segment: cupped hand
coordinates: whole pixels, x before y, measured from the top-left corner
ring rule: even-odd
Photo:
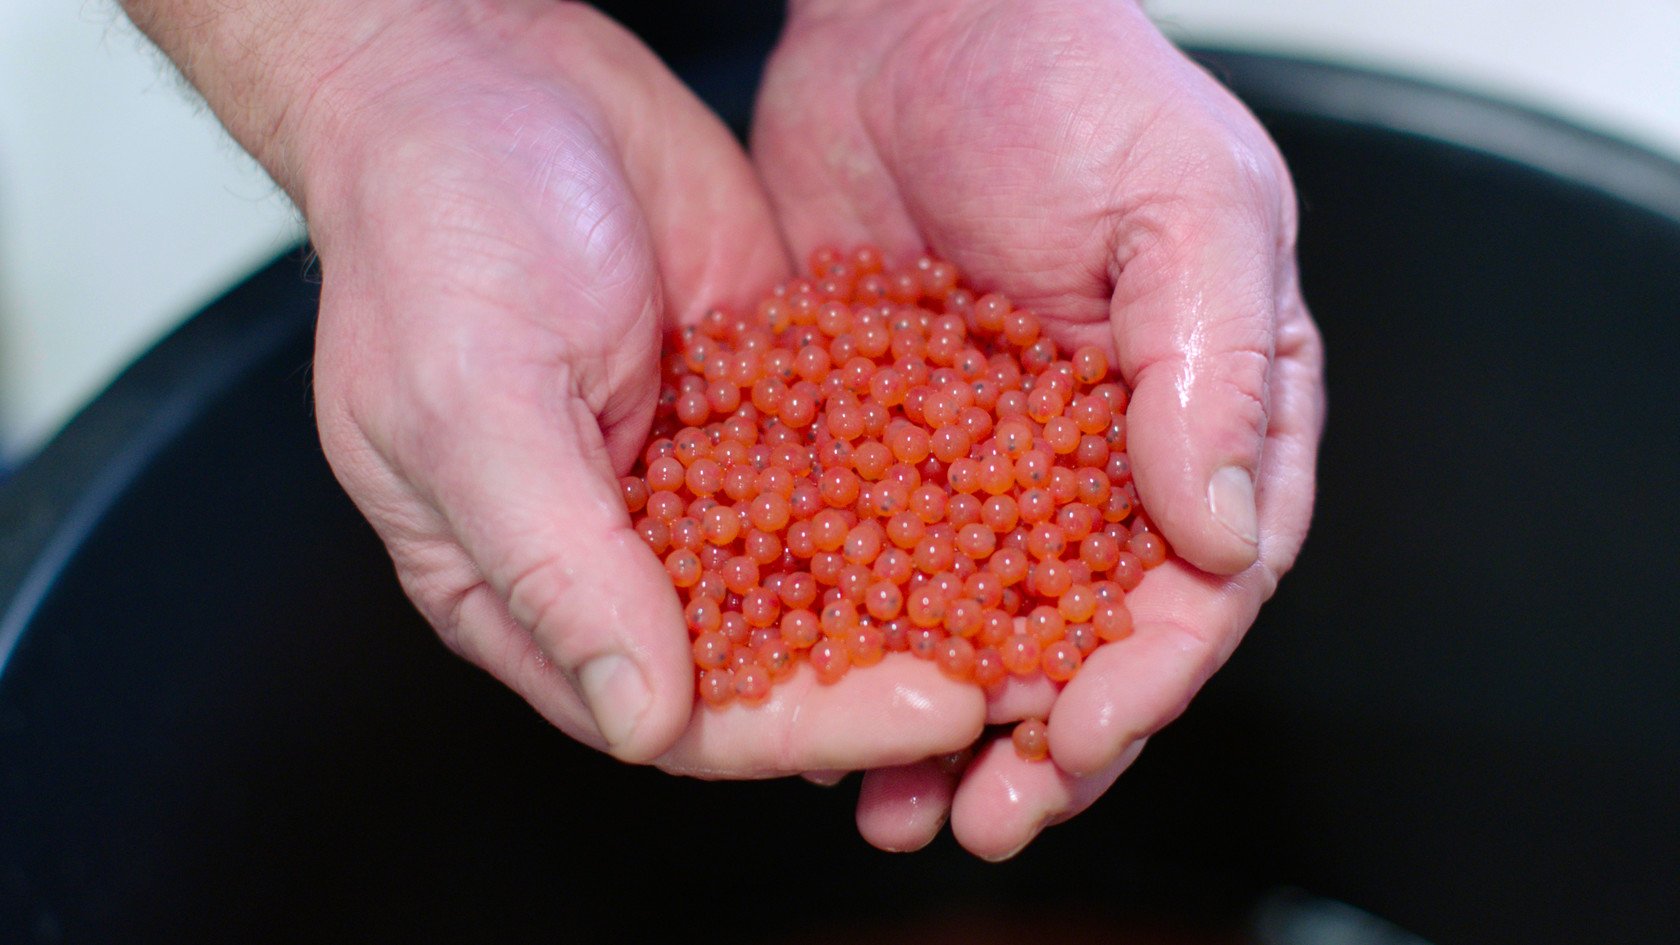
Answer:
[[[509,4],[475,16],[406,20],[374,33],[287,121],[310,136],[290,174],[320,256],[324,281],[315,362],[319,427],[333,470],[388,546],[404,589],[450,647],[515,690],[565,733],[619,757],[698,775],[740,777],[899,763],[962,745],[980,731],[983,701],[912,659],[835,687],[818,687],[808,669],[757,710],[695,711],[693,668],[681,609],[663,565],[632,530],[617,484],[643,448],[658,397],[661,332],[713,305],[743,304],[789,272],[787,256],[752,168],[726,129],[632,37],[582,4]]]
[[[760,97],[751,148],[789,245],[797,255],[832,242],[877,243],[900,261],[926,248],[1041,316],[1048,332],[1065,346],[1094,343],[1109,351],[1134,393],[1128,415],[1129,449],[1141,502],[1176,554],[1128,597],[1134,635],[1100,647],[1066,688],[1019,684],[989,701],[990,722],[1048,713],[1052,765],[1022,761],[1005,740],[984,746],[959,779],[930,761],[870,771],[860,796],[859,823],[866,837],[888,849],[909,849],[928,842],[948,815],[959,843],[987,859],[1011,856],[1042,830],[1091,804],[1229,656],[1299,550],[1311,516],[1316,452],[1324,413],[1320,339],[1299,294],[1294,249],[1296,205],[1285,165],[1261,127],[1232,96],[1164,40],[1135,4],[1116,0],[796,0]]]

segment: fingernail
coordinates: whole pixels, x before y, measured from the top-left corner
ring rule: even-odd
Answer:
[[[1257,522],[1253,479],[1247,471],[1239,467],[1226,466],[1213,473],[1208,486],[1208,501],[1212,517],[1231,533],[1246,544],[1256,545],[1258,541]]]
[[[1021,844],[1005,853],[998,855],[981,857],[989,863],[1001,863],[1014,858],[1033,842],[1042,831],[1045,823],[1041,822]]]
[[[630,738],[650,702],[649,691],[640,671],[627,657],[617,654],[609,654],[592,659],[583,666],[578,674],[579,685],[601,733],[612,747],[619,747]]]

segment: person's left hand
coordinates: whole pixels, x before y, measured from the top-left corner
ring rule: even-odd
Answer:
[[[800,671],[759,707],[697,708],[692,648],[667,568],[632,527],[619,482],[645,447],[659,392],[661,335],[716,305],[740,304],[789,273],[778,234],[748,158],[721,123],[633,36],[585,4],[499,0],[472,11],[450,3],[400,11],[341,67],[312,75],[314,93],[288,97],[290,122],[263,152],[294,155],[295,191],[307,213],[323,276],[315,364],[316,411],[326,455],[347,491],[387,544],[404,588],[450,648],[496,677],[572,738],[625,760],[708,778],[769,777],[820,768],[898,764],[967,744],[982,728],[981,696],[906,655],[827,687]]]
[[[1097,650],[1066,688],[1013,682],[991,700],[990,722],[1048,714],[1052,764],[1023,762],[1004,740],[984,747],[959,781],[931,762],[867,772],[857,813],[864,836],[885,849],[912,849],[932,840],[948,812],[958,842],[990,860],[1014,855],[1047,824],[1071,817],[1094,801],[1227,658],[1296,556],[1309,522],[1324,401],[1319,337],[1299,295],[1294,254],[1295,204],[1286,169],[1264,131],[1234,98],[1168,43],[1134,3],[1097,0],[794,0],[786,33],[769,66],[756,117],[752,151],[794,253],[838,240],[877,244],[901,262],[926,248],[1043,317],[1046,331],[1064,346],[1095,343],[1107,351],[1134,393],[1129,413],[1130,452],[1143,505],[1177,554],[1128,597],[1136,633]]]

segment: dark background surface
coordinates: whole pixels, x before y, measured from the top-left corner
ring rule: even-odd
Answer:
[[[946,838],[914,857],[875,853],[854,836],[851,787],[824,791],[799,782],[704,784],[619,765],[572,744],[487,678],[447,655],[401,597],[382,549],[329,476],[312,431],[307,376],[315,291],[301,257],[281,259],[192,321],[137,365],[0,493],[0,942],[251,941],[782,941],[843,933],[856,918],[1080,915],[1099,925],[1156,916],[1216,930],[1237,922],[1263,890],[1289,884],[1356,903],[1441,944],[1670,941],[1679,925],[1680,640],[1675,637],[1675,432],[1680,429],[1680,221],[1619,198],[1613,181],[1587,186],[1523,166],[1524,149],[1581,148],[1680,189],[1680,171],[1612,143],[1458,96],[1342,71],[1226,55],[1212,65],[1256,106],[1291,161],[1304,203],[1301,252],[1307,296],[1327,335],[1332,406],[1316,525],[1302,560],[1225,671],[1093,810],[1001,867],[973,861]],[[740,128],[770,20],[743,29],[676,10],[646,25],[697,87]],[[1516,121],[1528,131],[1495,155],[1395,129],[1358,105],[1387,95],[1449,101],[1472,120]]]

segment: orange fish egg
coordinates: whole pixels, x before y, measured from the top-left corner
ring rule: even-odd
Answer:
[[[1090,344],[1066,353],[1055,344],[1056,327],[1002,294],[967,287],[955,266],[927,255],[896,268],[873,246],[850,251],[820,246],[809,255],[810,275],[776,286],[746,317],[715,309],[668,337],[655,419],[642,458],[617,484],[633,527],[665,567],[686,616],[700,702],[714,709],[759,705],[802,670],[826,685],[907,652],[933,663],[950,680],[987,689],[1019,675],[1065,684],[1098,646],[1128,638],[1134,630],[1125,598],[1171,551],[1139,507],[1125,443],[1129,389],[1113,371],[1112,353]],[[1014,728],[1013,743],[1023,759],[1048,757],[1045,725],[1031,718]]]

